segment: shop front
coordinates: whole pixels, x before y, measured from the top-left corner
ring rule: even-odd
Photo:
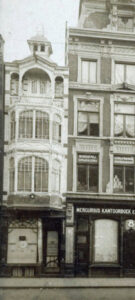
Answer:
[[[100,205],[98,204],[89,206],[83,205],[78,205],[74,204],[74,221],[73,225],[74,229],[74,237],[73,241],[74,245],[73,250],[73,261],[74,275],[78,277],[112,277],[135,276],[135,208],[127,205],[123,206],[104,204]]]

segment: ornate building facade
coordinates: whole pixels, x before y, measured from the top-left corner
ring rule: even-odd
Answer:
[[[131,0],[127,1],[122,0],[80,0],[79,24],[77,28],[69,28],[67,34],[68,45],[67,58],[69,65],[69,121],[68,144],[68,182],[66,218],[66,268],[68,276],[101,277],[120,277],[135,276],[135,261],[134,257],[135,241],[135,47],[134,43],[135,37],[135,2]]]
[[[6,209],[5,220],[4,236],[6,236],[5,245],[5,251],[3,255],[3,260],[5,264],[2,271],[9,276],[23,277],[46,276],[57,276],[63,272],[64,258],[65,254],[64,241],[65,199],[63,195],[67,189],[67,119],[68,97],[68,69],[65,67],[60,67],[51,60],[52,48],[51,43],[40,33],[28,40],[28,43],[31,53],[29,57],[9,63],[5,63],[5,126],[4,149],[5,154],[4,159],[4,190],[3,205]]]

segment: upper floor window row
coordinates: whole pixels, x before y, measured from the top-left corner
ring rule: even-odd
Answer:
[[[51,81],[48,75],[48,74],[41,70],[37,69],[33,69],[25,73],[24,77],[23,75],[21,86],[23,95],[38,95],[42,96],[46,95],[50,95],[51,89]],[[17,96],[19,93],[19,75],[14,73],[11,75],[10,88],[11,95]],[[62,77],[58,76],[55,79],[55,97],[63,97],[64,91],[64,82]]]
[[[32,138],[41,139],[49,139],[50,133],[49,125],[50,125],[49,115],[45,112],[38,111],[34,111],[28,110],[30,111],[25,111],[21,112],[19,116],[18,129],[18,135],[19,139],[24,139],[22,138],[28,139]],[[54,115],[52,130],[52,134],[53,140],[57,142],[61,142],[61,120],[60,116],[56,114],[57,115]],[[16,123],[15,112],[11,112],[11,140],[15,139],[16,133]]]

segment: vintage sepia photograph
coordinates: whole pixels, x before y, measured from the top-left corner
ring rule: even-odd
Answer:
[[[78,300],[135,300],[135,0],[0,0],[0,166],[0,300]]]

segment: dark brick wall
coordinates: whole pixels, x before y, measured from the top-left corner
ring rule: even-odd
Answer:
[[[69,81],[75,81],[75,82],[77,81],[78,67],[78,57],[77,55],[69,54],[69,59],[68,57],[69,63],[69,71],[70,69],[69,76]]]

